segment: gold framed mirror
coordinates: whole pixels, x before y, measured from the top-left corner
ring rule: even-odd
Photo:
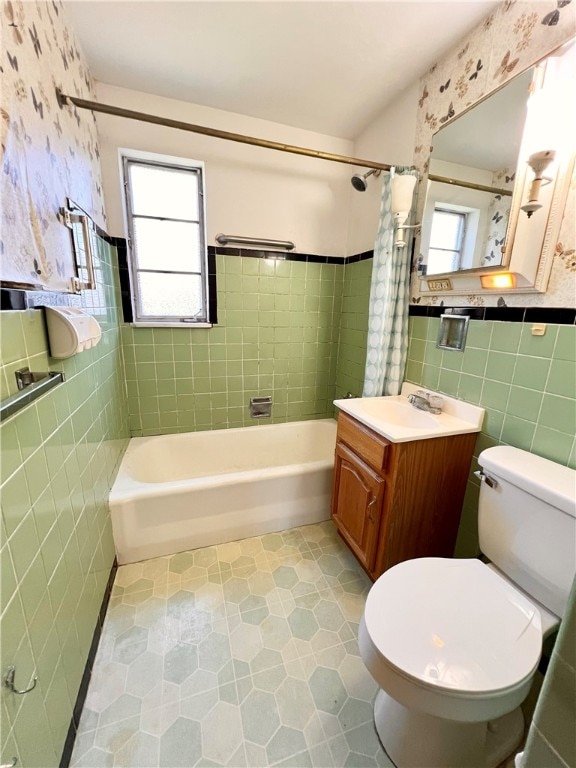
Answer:
[[[471,294],[491,292],[545,292],[574,162],[572,138],[576,129],[576,109],[569,95],[574,91],[575,47],[573,40],[529,70],[525,71],[464,113],[446,123],[434,136],[426,185],[427,193],[418,245],[421,256],[417,265],[421,294]],[[538,153],[547,155],[545,171],[539,171],[532,161]],[[528,206],[529,198],[535,193],[538,199]]]

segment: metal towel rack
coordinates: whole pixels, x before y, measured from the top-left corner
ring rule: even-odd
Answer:
[[[32,372],[26,367],[15,372],[19,391],[13,395],[0,402],[0,422],[8,418],[44,394],[51,389],[64,381],[64,374],[61,372]]]
[[[295,246],[294,242],[261,238],[254,238],[242,236],[226,235],[221,233],[216,235],[215,240],[217,243],[224,246],[230,243],[233,243],[258,246],[266,248],[280,248],[288,250],[293,250]]]

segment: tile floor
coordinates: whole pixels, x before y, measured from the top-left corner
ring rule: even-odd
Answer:
[[[392,766],[378,742],[372,722],[372,701],[377,689],[357,653],[357,629],[370,583],[329,522],[119,567],[71,762],[75,768],[229,766],[253,768],[276,766],[340,768],[344,766]]]

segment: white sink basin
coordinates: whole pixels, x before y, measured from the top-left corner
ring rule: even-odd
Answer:
[[[398,426],[419,429],[433,427],[437,425],[436,417],[430,413],[417,409],[409,403],[406,398],[386,397],[378,398],[361,398],[362,403],[358,403],[366,417],[371,417]]]
[[[438,393],[443,400],[442,414],[435,415],[415,408],[407,399],[408,395],[422,388],[405,382],[402,387],[402,395],[392,396],[335,400],[334,404],[340,409],[383,436],[392,442],[402,442],[476,432],[480,431],[484,415],[484,409]]]

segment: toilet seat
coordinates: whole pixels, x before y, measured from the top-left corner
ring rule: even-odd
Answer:
[[[421,558],[400,563],[384,573],[374,584],[367,598],[361,630],[361,652],[367,666],[381,686],[403,703],[440,716],[464,720],[488,719],[512,710],[520,696],[525,696],[541,654],[542,630],[539,610],[528,599],[491,569],[476,559],[464,560],[437,558]]]

